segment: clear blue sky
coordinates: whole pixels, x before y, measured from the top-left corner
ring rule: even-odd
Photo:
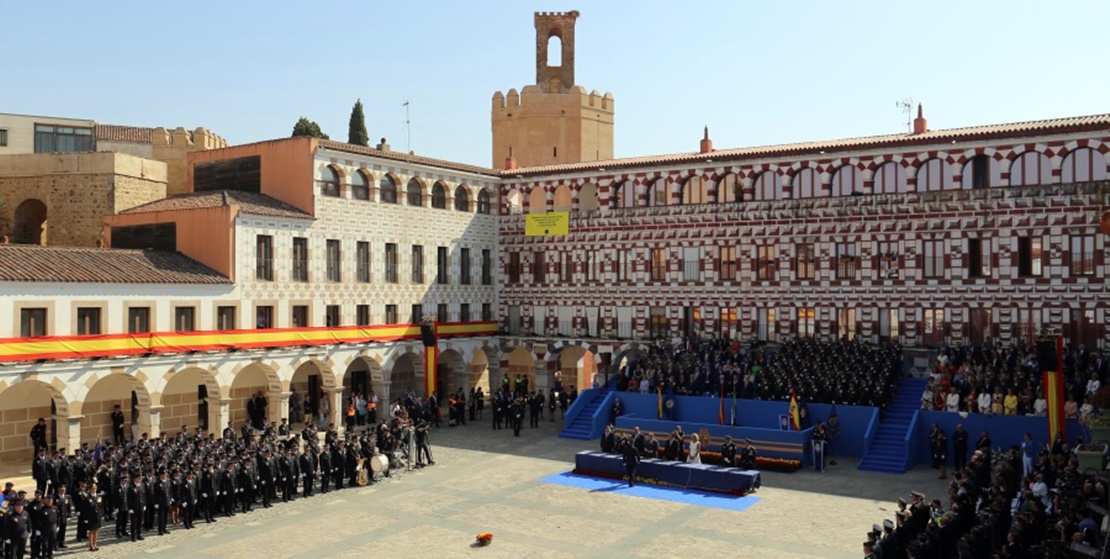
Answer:
[[[276,1],[178,2],[57,2],[45,1],[3,2],[0,12],[5,48],[0,60],[0,111],[87,118],[103,123],[193,128],[204,125],[235,144],[287,136],[299,115],[316,120],[333,139],[345,140],[350,109],[357,97],[365,103],[370,138],[388,137],[394,149],[405,149],[403,101],[411,100],[412,148],[420,154],[482,165],[490,164],[490,102],[493,92],[534,83],[534,35],[532,11],[578,11],[576,80],[586,88],[612,92],[616,99],[616,154],[621,157],[695,150],[706,123],[718,148],[891,133],[905,130],[905,118],[894,102],[908,96],[923,102],[931,129],[1110,112],[1105,24],[1110,20],[1110,3],[1103,0],[1051,2],[1010,1],[700,2],[647,1],[539,2],[512,0],[469,2]]]

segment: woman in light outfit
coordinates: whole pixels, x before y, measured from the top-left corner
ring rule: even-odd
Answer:
[[[698,434],[691,434],[691,440],[688,449],[687,462],[699,464],[701,463],[700,454],[700,444]]]

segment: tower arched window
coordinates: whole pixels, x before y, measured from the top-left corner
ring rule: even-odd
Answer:
[[[446,209],[446,192],[442,183],[437,182],[433,186],[431,196],[431,203],[433,208],[438,209]]]
[[[320,191],[322,196],[333,197],[340,197],[340,182],[339,175],[333,166],[326,166],[321,173],[320,186]]]
[[[1061,183],[1098,181],[1104,180],[1107,176],[1107,160],[1103,154],[1091,148],[1079,148],[1067,154],[1063,162],[1061,170]]]
[[[480,190],[477,196],[477,213],[489,215],[491,211],[490,197],[488,191],[484,190]]]
[[[778,174],[774,171],[768,170],[760,174],[753,183],[753,196],[755,200],[769,201],[779,198],[780,191],[779,187]]]
[[[409,181],[406,188],[406,195],[407,205],[412,206],[422,206],[422,189],[420,183],[414,178]]]
[[[369,200],[369,179],[363,171],[359,170],[353,174],[351,184],[351,195],[353,199],[362,200]]]
[[[395,181],[389,174],[383,176],[379,188],[379,202],[395,204],[397,203],[397,185]]]
[[[469,195],[467,189],[461,185],[456,188],[454,198],[454,204],[455,210],[463,212],[469,212]]]

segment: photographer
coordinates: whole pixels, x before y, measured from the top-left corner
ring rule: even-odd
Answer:
[[[415,444],[417,448],[416,459],[416,466],[421,467],[428,465],[434,465],[435,463],[431,455],[428,439],[429,435],[429,425],[426,421],[422,421],[415,427]]]

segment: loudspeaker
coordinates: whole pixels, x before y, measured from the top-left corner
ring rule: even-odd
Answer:
[[[1038,340],[1036,343],[1036,354],[1040,372],[1051,371],[1056,371],[1058,368],[1056,349],[1056,342],[1053,338],[1048,340]]]
[[[424,323],[420,325],[422,341],[425,347],[432,347],[436,345],[436,338],[434,325],[429,323]]]

